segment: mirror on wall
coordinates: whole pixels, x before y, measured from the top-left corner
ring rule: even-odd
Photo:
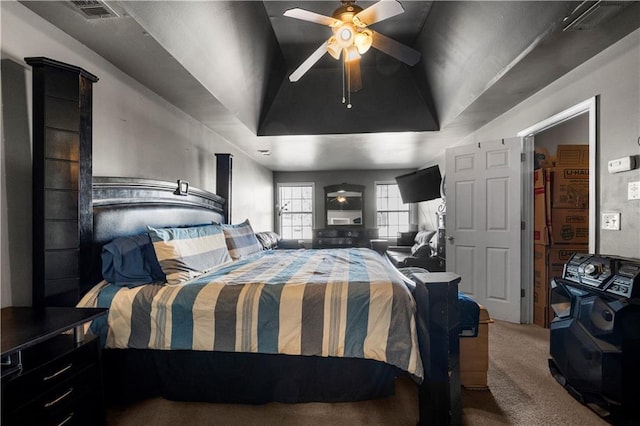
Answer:
[[[364,204],[363,200],[364,190],[364,186],[344,183],[337,185],[333,185],[325,187],[325,194],[326,226],[364,226]]]

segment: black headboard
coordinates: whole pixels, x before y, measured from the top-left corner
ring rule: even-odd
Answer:
[[[217,195],[197,188],[189,187],[185,195],[186,185],[182,185],[182,195],[178,183],[147,179],[114,177],[93,177],[93,233],[91,269],[91,277],[85,288],[81,289],[82,294],[101,279],[101,263],[100,258],[101,246],[119,236],[129,236],[147,232],[147,225],[159,228],[201,224],[214,222],[223,224],[223,207],[225,200]]]

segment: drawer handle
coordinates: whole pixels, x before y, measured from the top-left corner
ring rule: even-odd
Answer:
[[[73,364],[71,363],[66,366],[53,374],[45,377],[44,376],[43,381],[47,381],[52,379],[67,371],[72,368]]]
[[[58,424],[58,426],[62,426],[68,423],[73,418],[74,414],[74,412],[71,412],[63,421]]]
[[[44,404],[44,408],[48,408],[56,404],[67,397],[68,396],[73,392],[73,387],[71,387],[63,394],[54,400]]]

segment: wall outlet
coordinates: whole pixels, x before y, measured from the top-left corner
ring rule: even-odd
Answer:
[[[620,230],[620,212],[606,212],[602,214],[602,224],[601,226],[603,230]]]
[[[628,185],[628,200],[640,200],[640,181],[637,181],[633,182],[629,182]]]

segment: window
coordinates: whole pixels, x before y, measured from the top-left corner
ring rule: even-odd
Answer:
[[[399,232],[406,232],[409,230],[410,218],[410,204],[403,204],[398,187],[397,183],[376,183],[376,198],[377,222],[379,237],[384,238],[397,238]]]
[[[279,184],[278,199],[278,206],[279,222],[280,226],[279,233],[283,239],[311,239],[313,226],[313,200],[314,188],[313,183],[303,183],[301,184]]]

